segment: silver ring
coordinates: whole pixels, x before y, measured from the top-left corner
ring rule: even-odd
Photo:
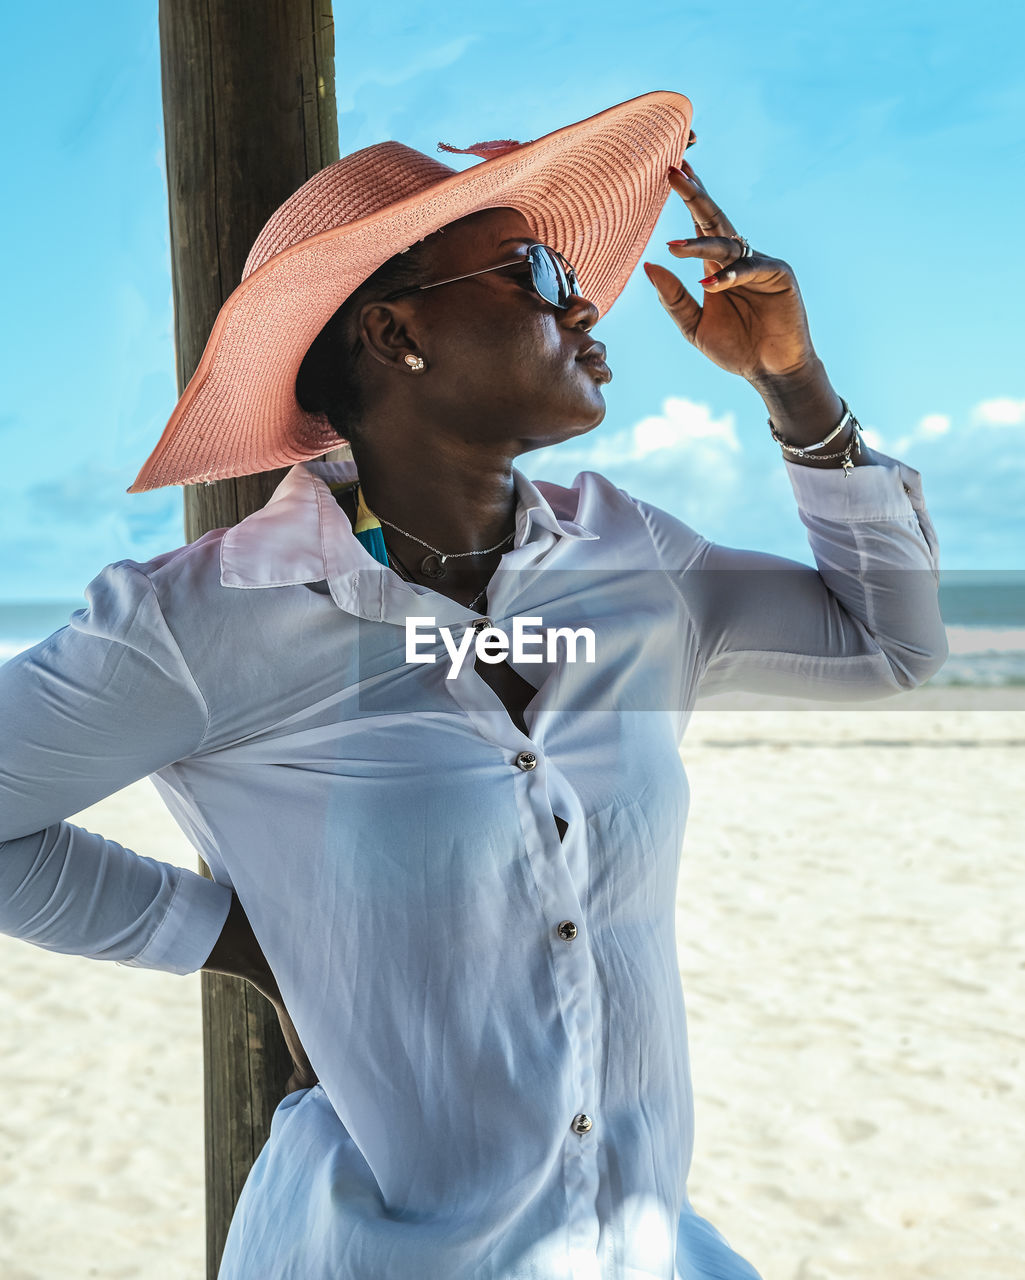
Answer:
[[[742,247],[742,251],[740,255],[741,259],[753,256],[753,252],[747,239],[740,235],[735,234],[730,237],[738,241]]]

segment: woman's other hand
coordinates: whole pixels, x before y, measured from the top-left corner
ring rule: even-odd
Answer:
[[[753,250],[746,258],[735,226],[707,192],[687,160],[680,169],[669,169],[670,184],[686,204],[697,233],[693,239],[668,242],[674,257],[702,259],[705,270],[703,306],[698,304],[675,274],[656,264],[644,263],[645,269],[663,304],[686,339],[727,372],[738,374],[757,386],[803,374],[817,363],[802,299],[792,268],[786,263]]]
[[[299,1090],[311,1088],[318,1083],[318,1077],[310,1062],[289,1014],[283,1002],[279,999],[273,1002],[287,1047],[293,1063],[293,1070],[286,1083],[285,1089],[286,1095]]]
[[[256,988],[274,1007],[294,1069],[286,1084],[286,1094],[315,1085],[318,1080],[282,998],[277,982],[238,897],[233,891],[229,912],[220,936],[202,970],[240,977]]]

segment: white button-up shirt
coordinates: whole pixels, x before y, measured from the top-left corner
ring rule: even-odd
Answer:
[[[819,571],[770,556],[724,548],[590,471],[566,488],[515,476],[516,536],[488,590],[486,617],[508,632],[520,616],[540,635],[555,627],[592,629],[596,659],[508,660],[535,689],[521,733],[469,657],[457,674],[440,639],[434,663],[406,661],[405,619],[431,617],[457,639],[482,616],[379,565],[358,541],[327,484],[356,477],[354,463],[296,464],[258,513],[143,564],[121,560],[100,572],[67,626],[0,669],[0,930],[50,949],[185,974],[202,966],[221,930],[235,888],[321,1082],[282,1100],[233,1218],[220,1273],[222,1280],[657,1280],[757,1277],[686,1198],[693,1129],[685,1018],[674,935],[674,902],[689,794],[678,749],[698,691],[736,687],[828,698],[884,697],[926,679],[946,656],[937,602],[938,550],[916,471],[876,453],[873,464],[843,473],[786,464]],[[148,774],[215,879],[148,859],[64,819]],[[553,815],[569,823],[562,842]]]

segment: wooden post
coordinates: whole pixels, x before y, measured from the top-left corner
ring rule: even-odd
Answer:
[[[159,20],[179,394],[195,370],[220,306],[238,283],[248,251],[269,215],[310,176],[338,158],[331,0],[159,0]],[[239,979],[202,974],[206,1139],[207,1277],[215,1280],[229,1223],[246,1176],[267,1137],[272,1113],[282,1098],[291,1064],[271,1005]],[[209,485],[185,486],[185,537],[191,542],[210,529],[231,526],[264,504],[287,471],[282,469]],[[348,457],[347,448],[326,456]]]

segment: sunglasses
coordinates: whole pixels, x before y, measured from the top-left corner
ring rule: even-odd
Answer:
[[[560,252],[544,244],[535,243],[528,246],[527,254],[497,265],[474,272],[396,291],[387,295],[382,301],[390,300],[417,291],[425,290],[512,266],[528,263],[533,287],[542,299],[561,309],[567,309],[572,296],[583,296],[580,283],[573,268]]]

